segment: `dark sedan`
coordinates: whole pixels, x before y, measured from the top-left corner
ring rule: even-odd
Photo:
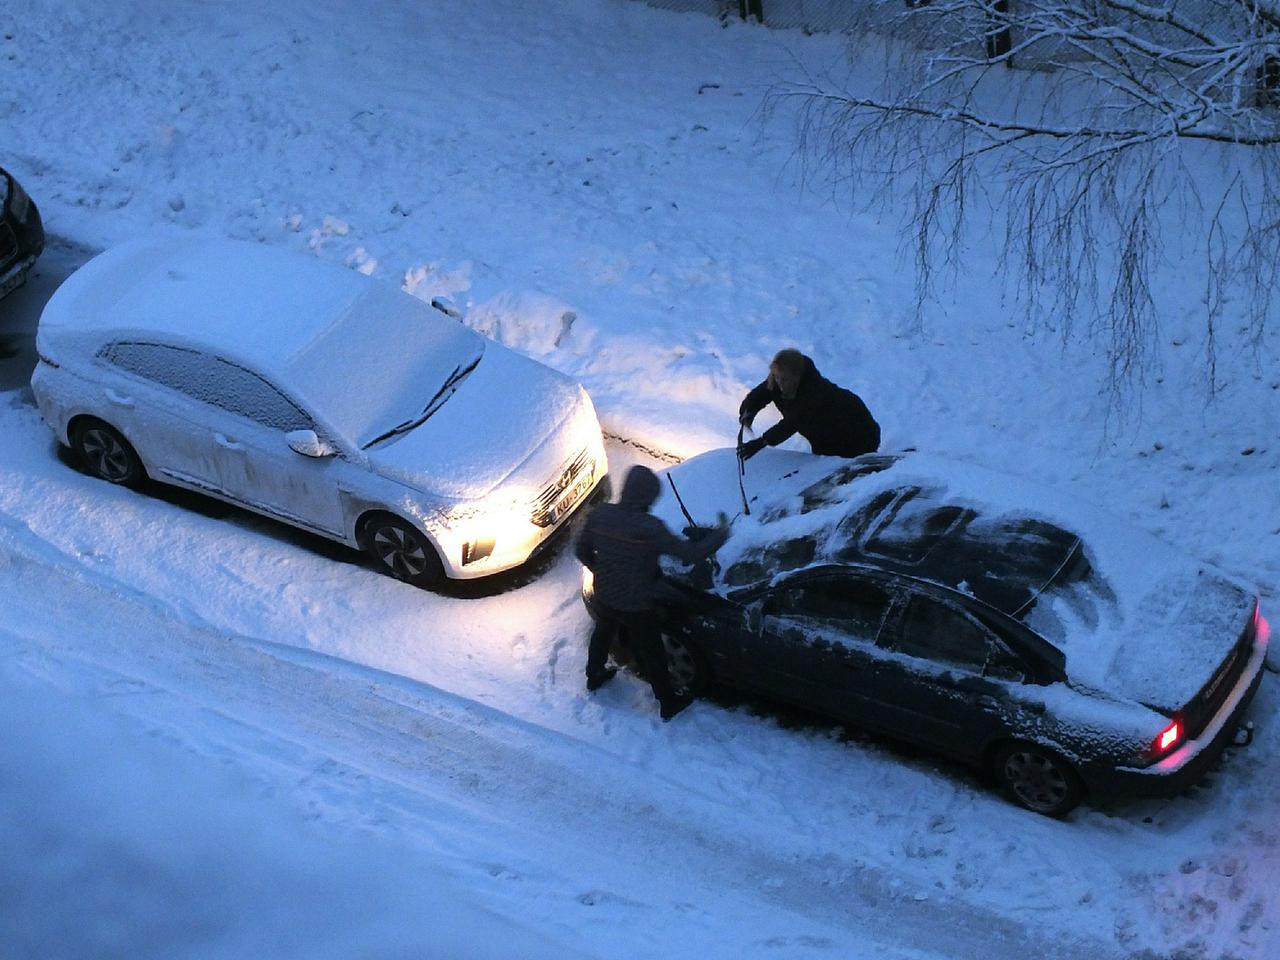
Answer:
[[[44,231],[39,211],[17,180],[0,167],[0,270],[0,299],[25,282],[28,271],[44,249]]]
[[[1174,792],[1197,780],[1230,741],[1262,674],[1269,632],[1252,591],[1208,566],[1186,558],[1146,535],[1005,478],[918,457],[869,456],[846,461],[767,451],[756,474],[772,492],[741,518],[717,565],[669,574],[687,605],[670,615],[666,640],[672,677],[694,692],[714,681],[802,706],[844,722],[925,746],[993,772],[1012,800],[1036,812],[1061,817],[1090,792],[1141,795]],[[736,494],[731,452],[713,452],[672,470],[693,512],[709,511],[727,489]],[[1077,528],[1066,525],[1073,514],[1084,518]]]

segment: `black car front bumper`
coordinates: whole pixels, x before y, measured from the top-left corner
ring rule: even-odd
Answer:
[[[4,192],[7,198],[0,221],[0,298],[23,283],[30,268],[43,251],[45,238],[42,220],[36,204],[25,193],[17,181],[1,170],[0,175],[8,179],[8,189]]]

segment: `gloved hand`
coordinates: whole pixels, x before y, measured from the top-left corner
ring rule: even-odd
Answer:
[[[764,438],[757,438],[745,442],[739,445],[737,449],[738,456],[744,461],[748,460],[766,446]]]
[[[745,410],[740,413],[739,420],[740,425],[745,429],[750,429],[754,420],[755,413]]]

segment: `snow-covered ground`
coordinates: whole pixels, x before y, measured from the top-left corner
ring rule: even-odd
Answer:
[[[94,482],[63,464],[24,387],[37,313],[58,282],[99,248],[145,233],[197,231],[301,249],[461,307],[470,326],[583,380],[609,432],[682,456],[732,441],[736,404],[778,347],[795,344],[868,401],[892,447],[910,445],[1054,483],[1258,584],[1272,604],[1280,582],[1280,383],[1275,330],[1256,348],[1219,329],[1219,397],[1206,401],[1195,257],[1165,263],[1162,348],[1139,401],[1114,414],[1099,351],[1024,331],[994,296],[985,236],[972,236],[974,262],[917,333],[898,225],[805,191],[791,180],[789,128],[758,119],[762,89],[798,62],[817,68],[843,57],[842,42],[665,12],[622,0],[563,0],[531,6],[483,0],[202,4],[194,0],[41,0],[0,17],[0,162],[23,182],[43,212],[51,243],[30,284],[0,304],[0,521],[0,716],[10,734],[0,746],[0,957],[472,956],[1103,957],[1271,958],[1280,955],[1277,682],[1268,674],[1252,710],[1258,737],[1188,797],[1086,806],[1061,823],[1017,811],[967,771],[883,744],[707,701],[663,726],[644,684],[625,676],[592,698],[581,688],[587,624],[576,595],[580,573],[567,553],[487,589],[428,594],[374,575],[349,554],[256,518],[185,496],[146,497]],[[615,471],[640,454],[614,444]]]

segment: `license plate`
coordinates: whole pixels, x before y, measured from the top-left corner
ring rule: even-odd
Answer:
[[[593,471],[587,469],[573,484],[566,493],[548,513],[551,524],[558,522],[562,515],[574,505],[590,487],[593,477]]]

